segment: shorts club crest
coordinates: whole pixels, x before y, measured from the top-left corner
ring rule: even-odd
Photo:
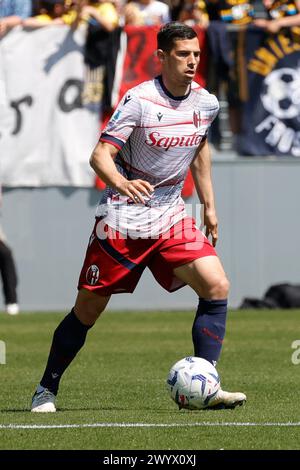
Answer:
[[[96,285],[98,281],[99,277],[99,269],[97,265],[94,264],[90,266],[89,267],[86,272],[86,280],[89,285],[92,286]]]

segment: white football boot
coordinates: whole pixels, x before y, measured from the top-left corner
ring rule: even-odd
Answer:
[[[210,401],[207,408],[218,409],[233,409],[238,406],[242,406],[246,401],[247,398],[245,394],[240,392],[228,392],[221,389],[219,389],[217,393]]]
[[[10,304],[6,304],[6,313],[8,313],[10,315],[15,315],[19,314],[20,309],[18,304],[16,303],[8,303]]]
[[[39,392],[35,392],[35,394],[33,395],[31,407],[31,412],[38,412],[43,413],[56,412],[55,402],[56,396],[46,388],[43,391]]]

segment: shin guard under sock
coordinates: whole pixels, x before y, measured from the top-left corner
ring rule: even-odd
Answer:
[[[194,347],[194,352],[195,356],[204,358],[215,365],[220,356],[223,340],[225,333],[225,329],[227,309],[227,299],[221,300],[208,300],[199,298],[199,303],[192,329],[192,335]]]
[[[60,378],[73,359],[84,344],[88,330],[92,327],[82,324],[76,316],[73,309],[62,321],[55,330],[46,368],[44,374],[40,383],[42,387],[46,388],[56,395],[58,390]]]

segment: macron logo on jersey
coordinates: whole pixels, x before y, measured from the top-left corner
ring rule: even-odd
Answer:
[[[133,98],[129,95],[127,95],[124,100],[123,106],[124,105],[125,105]]]
[[[159,132],[155,131],[150,133],[145,143],[151,147],[156,146],[156,147],[165,148],[166,151],[173,147],[197,147],[201,143],[203,136],[196,133],[189,135],[184,135],[179,137],[177,136],[162,136]]]

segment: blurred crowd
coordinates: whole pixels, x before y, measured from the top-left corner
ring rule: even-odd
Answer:
[[[111,44],[104,36],[123,26],[159,25],[171,21],[180,21],[192,26],[196,25],[207,30],[209,57],[207,68],[206,87],[219,97],[223,94],[228,103],[230,128],[234,138],[240,132],[240,96],[238,88],[238,75],[236,54],[238,47],[236,36],[228,34],[228,25],[235,30],[247,27],[252,24],[270,33],[276,33],[282,28],[300,25],[300,0],[161,0],[49,0],[0,0],[0,39],[12,28],[18,25],[31,29],[46,27],[50,25],[67,25],[74,29],[83,24],[87,24],[87,54],[91,53],[86,63],[98,66],[97,74],[93,74],[99,84],[104,76],[100,67],[110,53]],[[218,121],[213,124],[211,141],[218,147],[221,138]],[[100,28],[103,34],[100,45],[94,45],[93,28]]]
[[[147,25],[160,24],[170,21],[178,20],[193,25],[199,25],[207,29],[210,22],[219,20],[229,23],[240,25],[248,24],[254,21],[256,25],[275,33],[282,26],[299,24],[300,20],[294,16],[299,15],[299,0],[293,0],[197,0],[102,0],[98,1],[80,0],[0,0],[0,36],[4,35],[8,30],[18,25],[34,28],[55,24],[64,24],[74,27],[81,23],[88,22],[97,22],[109,32],[118,25]],[[283,17],[287,17],[288,21],[283,21]]]

